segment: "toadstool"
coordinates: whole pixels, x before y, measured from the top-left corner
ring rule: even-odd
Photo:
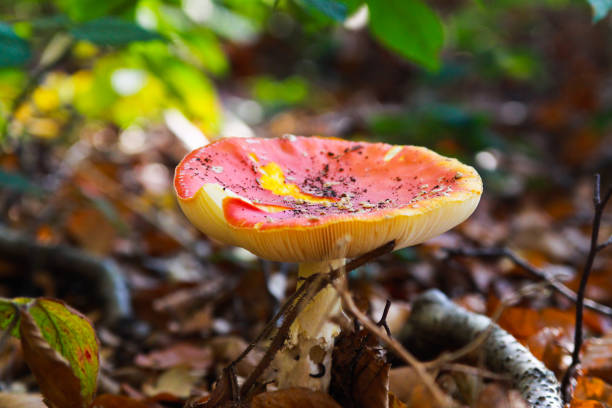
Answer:
[[[192,223],[206,235],[225,243],[242,247],[267,260],[299,263],[299,277],[303,278],[341,266],[345,258],[359,256],[394,239],[397,249],[417,244],[444,232],[465,220],[476,209],[482,190],[481,179],[473,168],[422,147],[348,141],[339,139],[318,137],[298,137],[291,135],[280,138],[226,138],[194,150],[181,161],[176,170],[174,184],[181,208]],[[336,290],[329,285],[311,301],[292,325],[288,339],[276,359],[278,384],[280,388],[295,386],[324,390],[329,386],[332,340],[339,332],[339,327],[330,321],[330,317],[341,310]],[[324,375],[317,375],[322,363]]]

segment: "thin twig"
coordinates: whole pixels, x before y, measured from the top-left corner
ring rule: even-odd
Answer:
[[[376,324],[377,326],[382,327],[384,328],[387,334],[387,336],[391,337],[391,332],[389,327],[386,321],[391,304],[391,301],[387,299],[383,313],[380,319]]]
[[[427,372],[423,363],[420,362],[397,341],[393,337],[387,336],[385,331],[374,323],[364,314],[359,309],[355,304],[353,299],[347,288],[346,279],[341,279],[333,282],[335,288],[339,293],[342,300],[343,309],[352,315],[369,331],[375,335],[383,342],[397,355],[414,368],[417,374],[429,390],[440,406],[449,407],[454,407],[458,405],[452,399],[442,392],[433,379]]]
[[[532,265],[508,248],[504,247],[495,247],[491,248],[444,248],[447,254],[453,256],[484,257],[504,257],[510,259],[513,263],[532,275],[549,283],[552,288],[566,298],[576,303],[578,296],[576,293],[560,282],[548,273]],[[612,308],[589,299],[585,297],[584,302],[585,307],[606,316],[612,317]]]
[[[293,323],[307,302],[311,299],[323,288],[327,285],[326,275],[316,274],[311,276],[313,279],[309,279],[302,285],[306,287],[304,296],[298,297],[294,303],[289,305],[285,316],[283,322],[277,332],[261,360],[246,380],[241,389],[241,395],[246,396],[259,377],[272,362],[276,354],[280,349],[288,336],[290,328]]]
[[[571,400],[572,394],[571,383],[580,364],[580,351],[583,341],[583,307],[586,288],[588,281],[598,249],[598,240],[602,214],[604,209],[612,194],[612,187],[601,199],[601,179],[599,174],[595,174],[595,181],[593,201],[595,211],[593,216],[590,249],[584,266],[577,295],[574,341],[574,348],[572,354],[572,361],[564,375],[561,388],[564,401],[567,403]]]
[[[597,250],[598,252],[611,245],[612,245],[612,234],[606,241],[599,245],[598,244]]]

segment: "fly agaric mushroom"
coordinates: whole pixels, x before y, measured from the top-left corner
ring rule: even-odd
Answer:
[[[195,226],[211,237],[225,243],[242,247],[265,259],[288,262],[299,262],[299,277],[303,278],[341,266],[345,258],[358,256],[393,240],[397,249],[417,244],[444,232],[465,220],[476,209],[482,190],[481,179],[473,168],[422,147],[346,141],[338,139],[317,137],[298,137],[292,135],[274,139],[242,138],[223,139],[198,149],[187,155],[177,167],[174,182],[181,209]],[[289,337],[276,359],[277,381],[280,388],[299,386],[319,390],[327,390],[330,378],[331,351],[334,337],[339,333],[339,327],[330,321],[331,316],[340,312],[340,302],[336,290],[329,286],[324,289],[305,307],[291,327]],[[322,363],[324,372],[322,377],[318,370]]]

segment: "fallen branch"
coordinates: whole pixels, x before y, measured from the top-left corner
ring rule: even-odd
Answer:
[[[119,267],[113,260],[106,258],[99,258],[76,248],[60,245],[44,245],[36,242],[30,237],[13,230],[0,226],[0,258],[23,264],[30,263],[40,267],[69,273],[86,278],[91,282],[91,286],[97,291],[105,304],[105,319],[110,323],[114,323],[123,319],[128,320],[133,318],[130,295],[125,278]]]
[[[577,293],[573,291],[550,274],[532,265],[510,249],[505,247],[494,247],[490,248],[445,248],[446,253],[451,256],[462,256],[488,258],[493,257],[504,257],[510,260],[516,265],[535,277],[545,281],[557,292],[568,299],[576,303],[578,299]],[[612,317],[612,308],[589,299],[584,298],[584,306],[589,309],[606,316]],[[600,245],[599,250],[604,249],[608,242]]]
[[[563,408],[563,403],[561,397],[559,384],[553,373],[549,370],[512,336],[491,321],[488,317],[470,312],[454,304],[441,292],[435,289],[424,293],[414,301],[412,312],[406,327],[406,335],[418,350],[429,350],[433,347],[439,349],[464,346],[475,340],[484,331],[490,330],[490,334],[482,343],[481,349],[486,367],[493,372],[510,375],[513,386],[518,389],[531,408]]]

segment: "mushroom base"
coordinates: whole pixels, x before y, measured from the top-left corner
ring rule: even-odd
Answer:
[[[339,326],[330,321],[332,317],[341,313],[341,305],[338,293],[332,286],[328,286],[319,292],[300,314],[290,328],[289,337],[275,359],[275,365],[277,369],[277,384],[280,389],[294,387],[303,387],[319,391],[327,391],[329,387],[331,372],[332,352],[335,338],[340,332]],[[338,268],[344,264],[344,259],[300,264],[298,274],[299,278],[306,278],[316,273],[327,273],[332,268]]]

